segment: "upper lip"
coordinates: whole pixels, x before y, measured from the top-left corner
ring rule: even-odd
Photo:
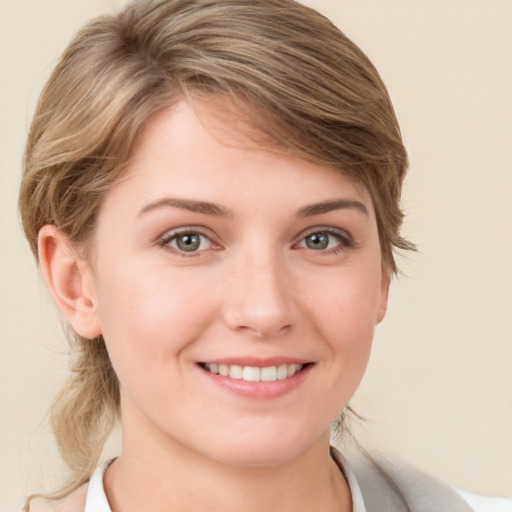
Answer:
[[[297,364],[304,365],[308,363],[312,363],[313,361],[301,358],[284,356],[268,357],[258,357],[251,356],[247,357],[240,357],[218,358],[201,361],[198,364],[207,364],[238,365],[244,367],[261,367],[259,368],[277,366],[284,364]]]

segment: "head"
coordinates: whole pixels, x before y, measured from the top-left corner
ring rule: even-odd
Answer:
[[[239,122],[246,137],[256,145],[324,167],[360,186],[369,194],[375,213],[383,265],[389,273],[396,271],[393,249],[413,247],[398,234],[402,220],[399,202],[407,161],[396,118],[385,87],[373,65],[361,51],[322,15],[290,0],[257,0],[249,2],[230,0],[147,0],[131,3],[120,15],[96,19],[79,32],[66,50],[41,95],[28,140],[20,201],[24,229],[36,258],[38,234],[44,225],[54,225],[69,241],[74,251],[87,261],[93,249],[99,214],[106,195],[124,176],[145,125],[158,114],[186,100],[190,105],[228,104],[230,121]],[[68,429],[83,430],[83,449],[61,437],[60,446],[65,459],[73,467],[85,468],[84,475],[95,465],[101,442],[116,416],[119,405],[119,392],[116,378],[100,335],[94,344],[87,338],[72,334],[80,353],[75,364],[76,371],[60,407],[74,412],[65,414],[57,407],[54,417],[56,431],[63,433]],[[76,403],[94,403],[94,410],[77,412]],[[80,413],[81,427],[71,424]],[[99,417],[106,423],[97,428]]]

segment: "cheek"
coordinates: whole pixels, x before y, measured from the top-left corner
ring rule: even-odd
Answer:
[[[216,306],[213,296],[209,295],[208,287],[204,287],[201,276],[196,272],[174,273],[165,268],[151,268],[128,265],[118,266],[112,271],[98,279],[101,285],[98,295],[98,303],[102,330],[114,367],[118,373],[123,373],[123,366],[132,371],[142,368],[144,372],[163,362],[170,365],[178,353],[199,337],[214,313]]]
[[[340,270],[340,272],[331,276],[318,277],[309,283],[310,297],[308,301],[310,317],[314,319],[315,328],[320,332],[330,354],[334,372],[342,385],[354,391],[363,375],[370,355],[373,337],[381,301],[380,282],[380,267],[370,266],[358,271],[354,268]]]
[[[329,334],[329,338],[343,337],[355,344],[366,339],[371,335],[378,320],[381,302],[381,274],[380,267],[376,264],[357,267],[353,266],[344,268],[330,274],[323,275],[317,274],[313,280],[309,279],[307,286],[309,298],[308,302],[319,322]]]

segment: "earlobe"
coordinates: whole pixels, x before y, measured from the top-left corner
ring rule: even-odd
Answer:
[[[391,279],[392,274],[391,270],[387,265],[383,265],[382,268],[380,288],[380,301],[378,307],[376,319],[376,324],[378,324],[384,319],[387,309],[388,300],[389,294],[389,290]]]
[[[97,305],[89,267],[85,261],[79,258],[67,236],[54,225],[46,225],[41,228],[38,237],[38,249],[40,265],[47,285],[60,311],[67,319],[75,331],[80,335],[87,338],[95,338],[101,334],[97,311]]]

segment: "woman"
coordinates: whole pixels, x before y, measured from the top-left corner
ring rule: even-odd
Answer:
[[[53,409],[53,421],[61,453],[74,474],[60,494],[60,509],[93,512],[144,510],[319,510],[430,510],[471,510],[454,491],[399,465],[368,463],[354,473],[343,457],[329,448],[330,425],[347,406],[361,379],[368,360],[374,328],[385,315],[389,282],[396,269],[393,250],[414,248],[399,235],[402,215],[398,204],[407,161],[398,126],[387,92],[374,67],[359,49],[322,16],[293,2],[179,1],[135,2],[117,16],[98,19],[81,31],[67,49],[42,94],[29,137],[20,200],[24,228],[55,301],[72,328],[78,352],[72,377]],[[120,416],[124,444],[120,456],[93,473],[105,438]]]

